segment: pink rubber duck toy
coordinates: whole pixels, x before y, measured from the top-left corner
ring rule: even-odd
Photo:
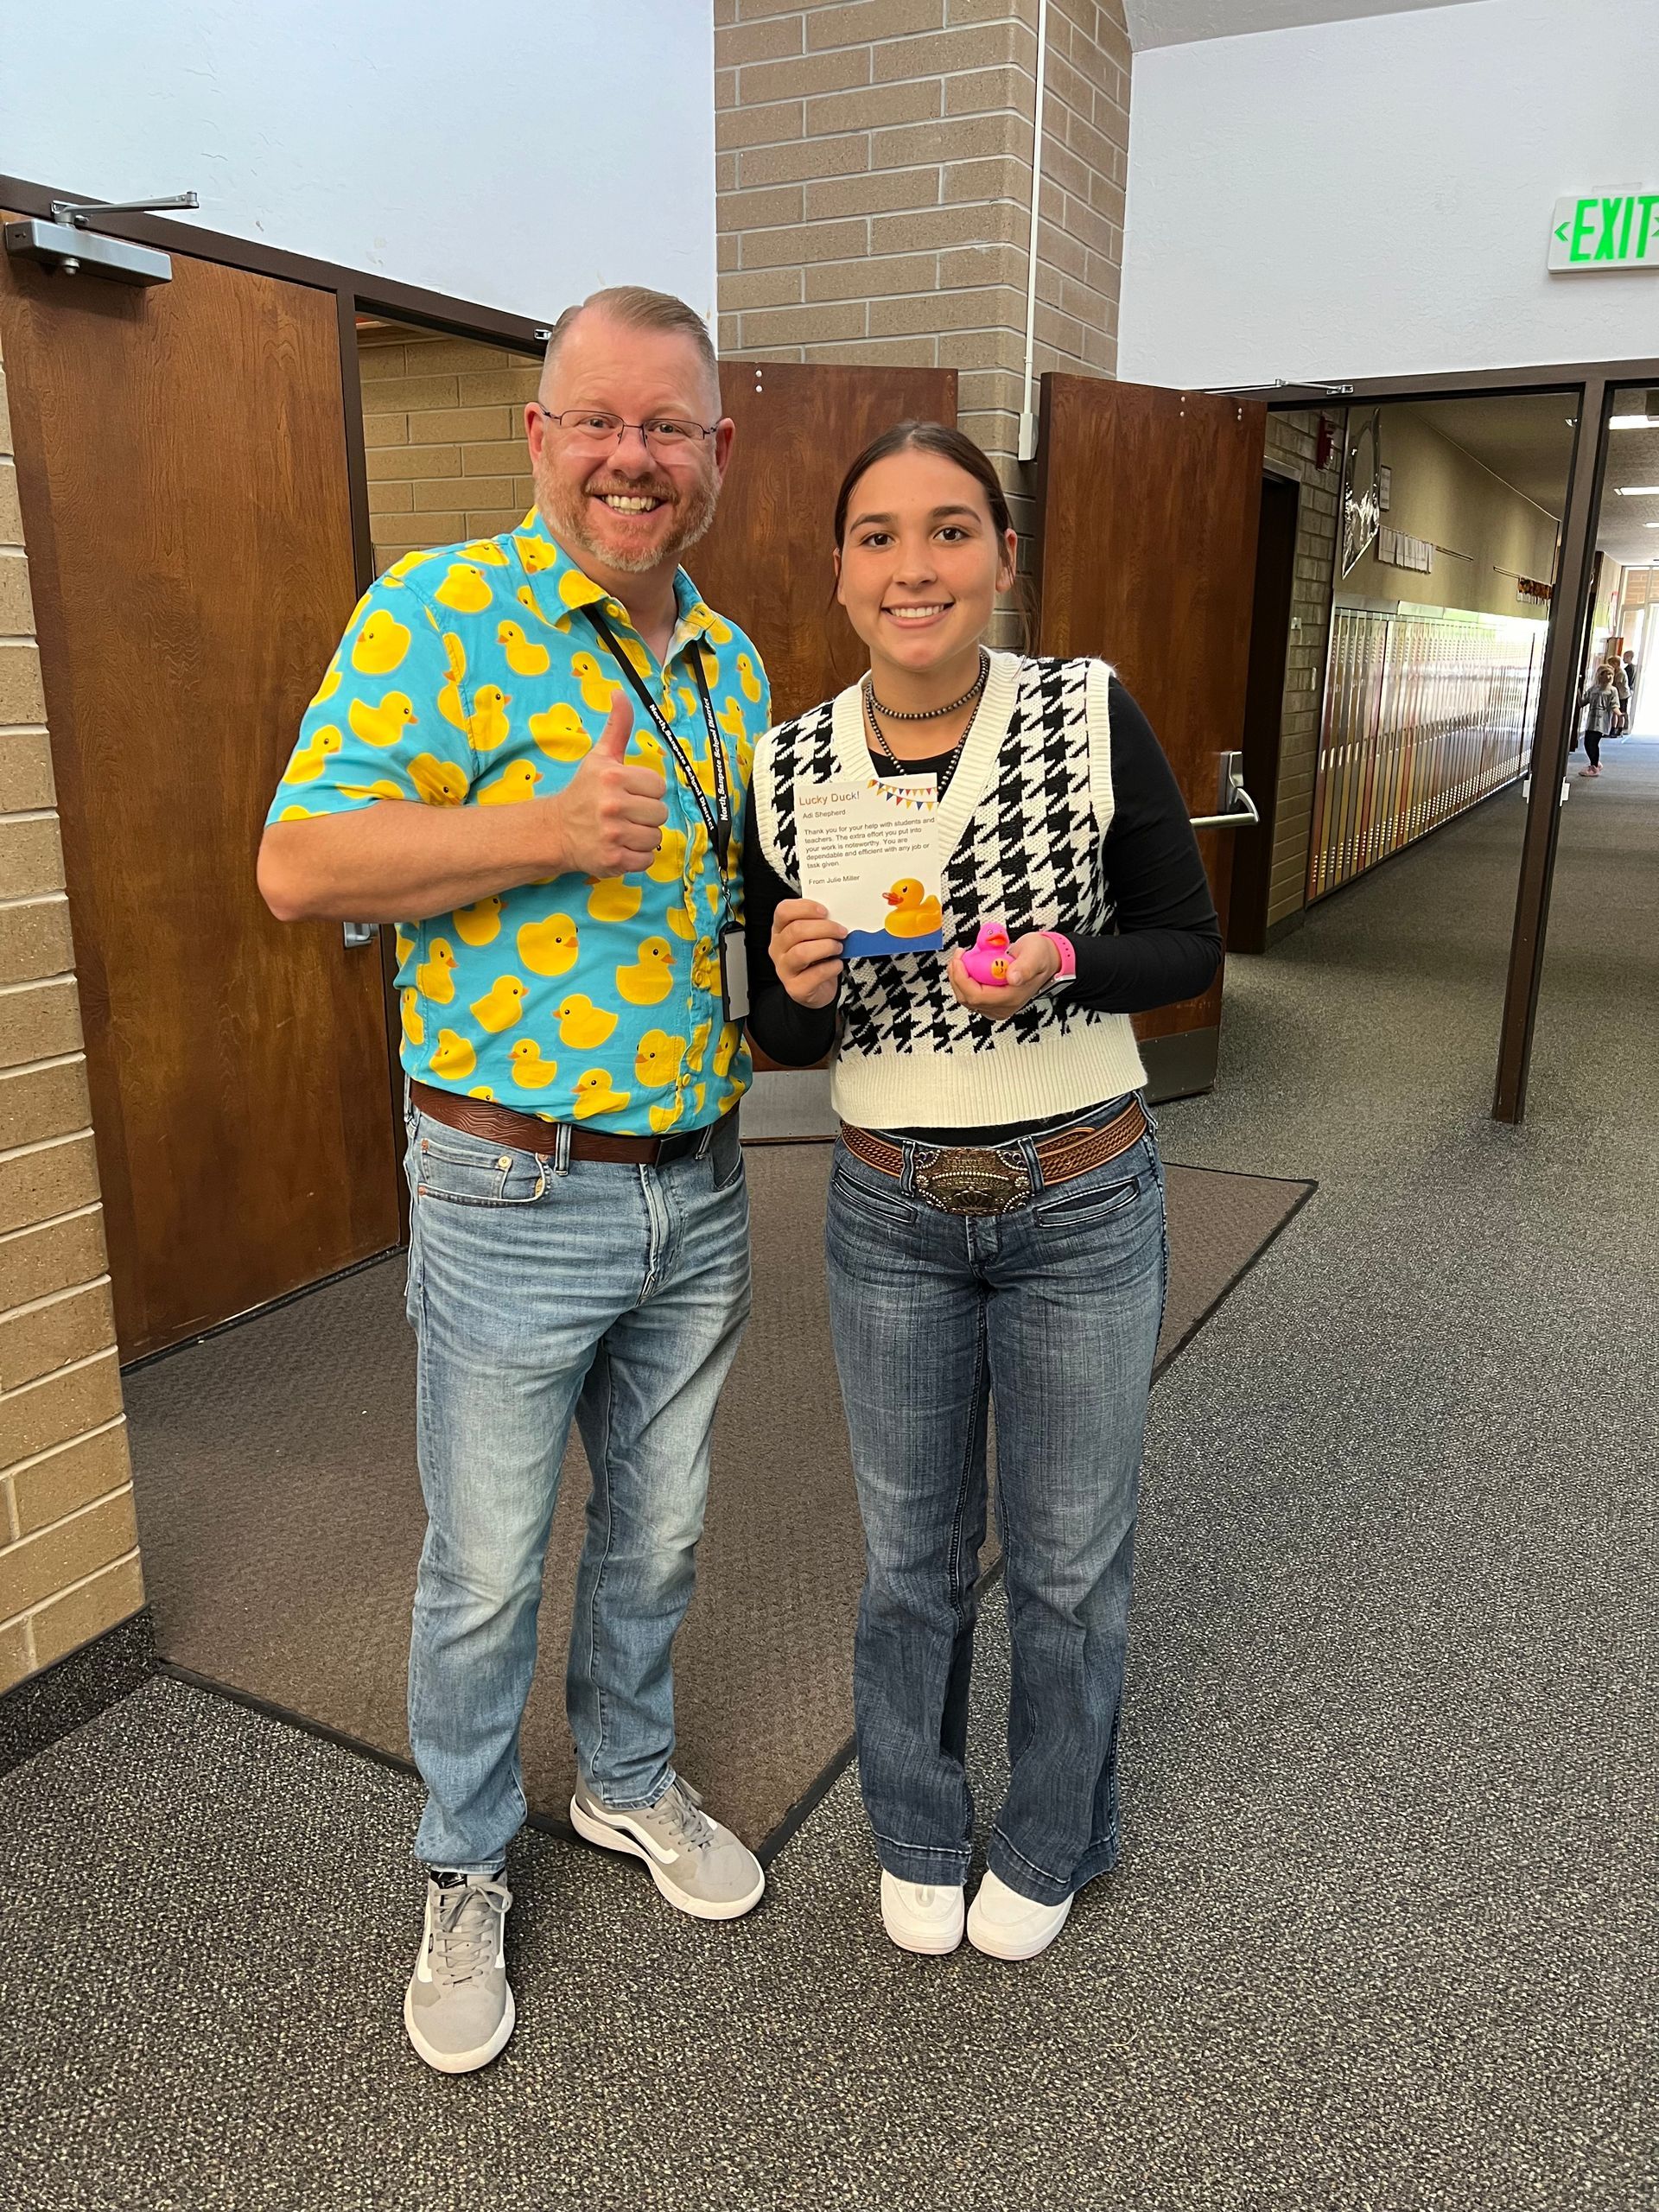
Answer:
[[[963,954],[963,965],[969,976],[982,986],[995,988],[1006,988],[1010,961],[1010,940],[1006,928],[1000,923],[992,922],[981,925],[974,946]]]

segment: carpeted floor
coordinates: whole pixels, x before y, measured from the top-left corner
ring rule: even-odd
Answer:
[[[402,1261],[367,1269],[136,1372],[125,1382],[146,1575],[161,1656],[178,1665],[403,1758],[409,1603],[423,1524],[413,1439],[414,1344],[404,1316]],[[843,1747],[851,1730],[850,1629],[864,1563],[818,1260],[829,1147],[788,1145],[749,1152],[755,1251],[755,1316],[721,1408],[697,1594],[677,1649],[677,1692],[682,1764],[740,1832],[756,1843],[773,1830]],[[1162,1351],[1171,1357],[1306,1197],[1306,1183],[1174,1169],[1169,1179],[1172,1287]],[[536,1813],[558,1818],[569,1797],[574,1766],[563,1713],[563,1673],[588,1476],[579,1444],[573,1444],[550,1549],[539,1668],[524,1732],[527,1794]],[[788,1419],[779,1420],[779,1378],[787,1376]]]
[[[1150,1426],[1122,1758],[1126,1859],[1082,1897],[1053,1951],[1028,1967],[902,1958],[880,1936],[873,1860],[849,1773],[774,1862],[768,1900],[736,1928],[701,1929],[662,1909],[639,1871],[534,1835],[514,1854],[517,2037],[494,2069],[461,2082],[428,2075],[404,2042],[397,2010],[419,1921],[406,1845],[419,1794],[413,1781],[178,1684],[159,1680],[0,1781],[0,2123],[8,2212],[453,2212],[614,2205],[639,2212],[1655,2212],[1659,2202],[1655,1893],[1659,1891],[1659,1688],[1655,1071],[1659,1065],[1659,752],[1628,745],[1567,805],[1529,1122],[1516,1132],[1487,1119],[1522,817],[1509,794],[1326,905],[1269,960],[1233,963],[1218,1091],[1163,1114],[1165,1141],[1182,1160],[1321,1178],[1319,1192],[1157,1384]],[[1007,1660],[995,1600],[982,1625],[972,1733],[983,1817],[993,1804]]]

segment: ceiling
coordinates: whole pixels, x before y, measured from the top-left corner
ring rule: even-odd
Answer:
[[[1497,476],[1559,520],[1563,504],[1573,434],[1574,403],[1570,396],[1543,394],[1488,398],[1474,397],[1419,404],[1416,411]],[[1621,484],[1659,484],[1659,397],[1656,393],[1651,417],[1654,428],[1610,431],[1607,480],[1598,532],[1598,545],[1623,565],[1642,565],[1659,559],[1659,531],[1645,525],[1659,523],[1659,499],[1619,499],[1615,488]],[[1643,414],[1647,409],[1647,393],[1634,391],[1619,400],[1616,413]]]
[[[1472,0],[1125,0],[1125,16],[1132,46],[1136,51],[1185,42],[1387,14],[1412,12],[1423,8],[1472,3]]]

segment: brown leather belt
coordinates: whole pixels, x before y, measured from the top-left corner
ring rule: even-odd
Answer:
[[[1150,1124],[1138,1098],[1133,1098],[1122,1111],[1103,1125],[1081,1122],[1033,1143],[1040,1184],[1033,1185],[1021,1142],[1014,1141],[996,1147],[932,1147],[918,1141],[910,1146],[915,1161],[913,1185],[916,1195],[939,1211],[967,1214],[1000,1214],[1029,1201],[1035,1190],[1072,1179],[1105,1164],[1131,1148],[1147,1133]],[[847,1149],[868,1166],[895,1179],[903,1176],[906,1155],[902,1147],[870,1132],[842,1122],[839,1133]]]
[[[412,1081],[410,1087],[412,1101],[421,1112],[458,1131],[545,1157],[554,1154],[562,1125],[485,1100],[475,1099]],[[721,1124],[718,1123],[662,1138],[608,1135],[570,1124],[570,1158],[662,1165],[678,1158],[697,1155],[709,1151]]]

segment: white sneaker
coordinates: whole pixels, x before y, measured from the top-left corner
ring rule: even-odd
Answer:
[[[885,1930],[895,1946],[917,1955],[940,1955],[955,1951],[963,1939],[965,1916],[963,1886],[944,1887],[904,1882],[883,1870],[880,1881],[880,1909]]]
[[[1012,1890],[993,1872],[987,1871],[967,1917],[967,1939],[980,1953],[1006,1961],[1021,1961],[1037,1956],[1052,1942],[1067,1919],[1073,1900],[1069,1897],[1054,1906],[1028,1899]]]

